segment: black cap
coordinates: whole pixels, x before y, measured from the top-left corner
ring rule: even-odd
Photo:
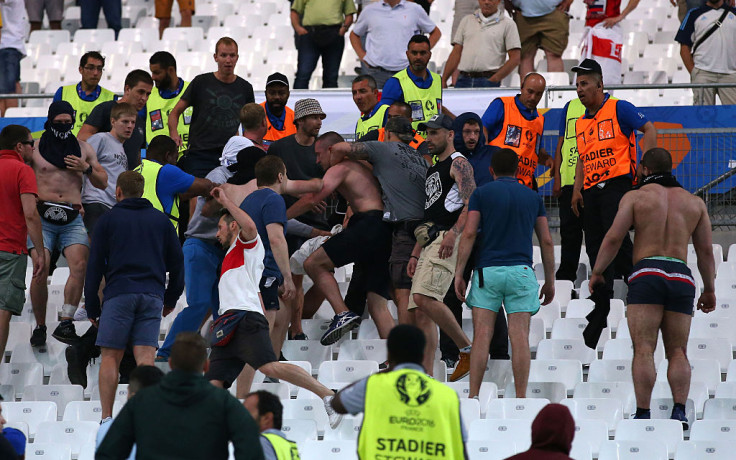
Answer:
[[[427,128],[436,129],[445,128],[443,129],[453,130],[453,122],[448,115],[440,114],[435,115],[426,122],[418,124],[418,129],[421,131],[426,131]]]
[[[578,73],[594,73],[602,75],[602,69],[599,63],[592,59],[585,59],[576,66],[572,67],[571,71]]]
[[[391,132],[399,134],[414,134],[414,132],[411,121],[404,117],[393,117],[388,120],[385,126],[385,130],[388,132]]]
[[[266,87],[267,87],[272,84],[279,83],[277,84],[282,84],[288,87],[289,85],[288,79],[284,74],[276,72],[267,77]]]

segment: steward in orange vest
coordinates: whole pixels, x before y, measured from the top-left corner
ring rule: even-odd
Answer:
[[[296,133],[296,127],[294,123],[294,113],[292,109],[286,106],[289,96],[289,89],[288,80],[286,76],[280,73],[274,73],[268,77],[265,91],[266,101],[260,104],[266,112],[267,132],[263,139],[264,145],[269,146],[272,142]]]

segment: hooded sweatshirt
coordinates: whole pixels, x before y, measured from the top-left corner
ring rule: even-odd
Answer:
[[[575,432],[575,425],[574,420],[568,408],[560,404],[548,404],[539,413],[532,423],[531,432],[532,443],[530,449],[508,458],[507,460],[573,460],[569,456]]]
[[[214,387],[202,375],[173,369],[162,380],[160,384],[142,390],[129,400],[115,419],[96,454],[96,460],[126,459],[133,444],[137,445],[137,460],[228,460],[228,442],[233,442],[236,460],[262,460],[263,456],[256,424],[244,406],[226,390]]]
[[[487,145],[483,129],[483,125],[480,117],[476,114],[472,112],[465,112],[457,117],[453,123],[453,127],[455,135],[454,140],[454,144],[455,150],[463,154],[469,161],[473,167],[476,186],[479,187],[494,180],[489,170],[492,153],[500,149],[498,147]],[[477,120],[480,131],[479,141],[473,150],[468,149],[463,141],[462,130],[465,123],[471,119]]]
[[[151,294],[162,298],[165,306],[174,306],[183,291],[184,285],[183,255],[178,237],[168,217],[154,208],[148,200],[143,198],[129,198],[121,201],[99,219],[92,240],[85,282],[85,302],[89,318],[98,318],[101,311],[98,290],[102,277],[106,279],[104,298],[109,299],[118,295],[136,293]],[[166,275],[169,271],[169,282],[166,288]]]

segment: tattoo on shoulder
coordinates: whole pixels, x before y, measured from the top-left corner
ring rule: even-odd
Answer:
[[[348,157],[355,160],[364,160],[369,158],[368,151],[363,142],[356,142],[351,145],[351,151]]]
[[[462,200],[467,203],[471,194],[475,189],[475,182],[473,169],[471,164],[464,158],[458,158],[453,161],[452,168],[455,176],[455,180],[458,185],[460,195]]]

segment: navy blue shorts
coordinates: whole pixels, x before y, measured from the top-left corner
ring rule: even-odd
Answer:
[[[628,304],[648,304],[663,305],[665,311],[677,312],[692,315],[696,289],[695,283],[690,270],[685,263],[679,262],[644,258],[635,265],[629,278],[628,293],[627,300]]]
[[[265,310],[279,310],[279,295],[278,290],[279,286],[278,281],[275,277],[262,276],[259,286],[261,296]]]
[[[158,340],[163,307],[163,301],[160,297],[149,294],[130,294],[121,294],[105,300],[102,306],[102,311],[99,321],[99,329],[96,342],[96,346],[124,350],[128,344],[132,346],[150,346],[158,348]]]

